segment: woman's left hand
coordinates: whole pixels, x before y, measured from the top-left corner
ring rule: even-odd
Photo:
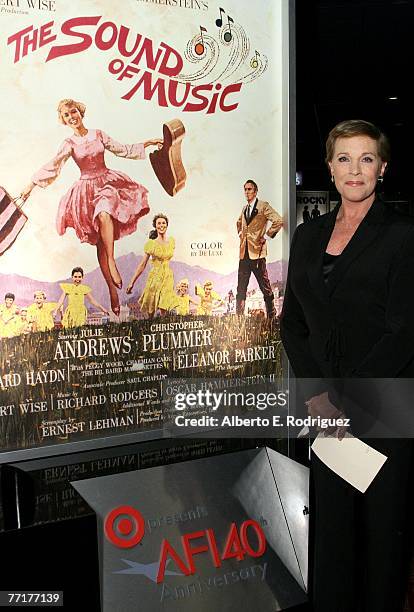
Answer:
[[[19,196],[24,202],[28,199],[35,185],[34,183],[31,183],[25,187],[21,192]]]

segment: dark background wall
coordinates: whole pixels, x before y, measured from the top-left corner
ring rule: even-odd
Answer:
[[[296,0],[296,90],[297,130],[297,169],[303,171],[305,189],[329,188],[329,175],[324,164],[324,143],[328,132],[336,123],[344,119],[359,118],[374,122],[384,130],[391,140],[392,158],[384,184],[385,195],[390,199],[413,199],[412,158],[412,104],[409,88],[411,90],[414,23],[413,16],[413,1],[407,0]]]

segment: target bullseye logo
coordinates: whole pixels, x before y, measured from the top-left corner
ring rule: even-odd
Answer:
[[[135,546],[140,542],[144,535],[145,531],[145,521],[140,512],[131,506],[123,505],[112,510],[106,517],[104,523],[104,529],[106,537],[111,543],[120,548],[130,548]]]

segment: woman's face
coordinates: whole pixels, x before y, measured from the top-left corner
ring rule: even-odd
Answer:
[[[82,274],[79,272],[75,272],[72,276],[73,283],[76,285],[78,285],[82,282],[83,278]]]
[[[78,108],[74,106],[66,106],[66,105],[62,107],[60,112],[62,119],[66,125],[70,126],[74,130],[78,129],[83,126],[83,119],[81,114]]]
[[[370,137],[361,135],[357,136],[342,138],[338,138],[335,143],[333,159],[329,163],[330,170],[334,178],[336,188],[341,195],[343,200],[351,202],[362,202],[366,200],[374,194],[378,177],[384,173],[387,164],[381,160],[378,153],[377,142]]]
[[[167,221],[163,218],[157,218],[155,225],[155,228],[157,232],[159,235],[163,235],[166,233],[168,225]]]

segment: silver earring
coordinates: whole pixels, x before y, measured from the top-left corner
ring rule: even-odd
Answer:
[[[331,176],[331,182],[334,183],[335,181],[333,173]]]
[[[379,177],[378,175],[377,181],[382,184],[383,182],[383,177],[381,174]]]

